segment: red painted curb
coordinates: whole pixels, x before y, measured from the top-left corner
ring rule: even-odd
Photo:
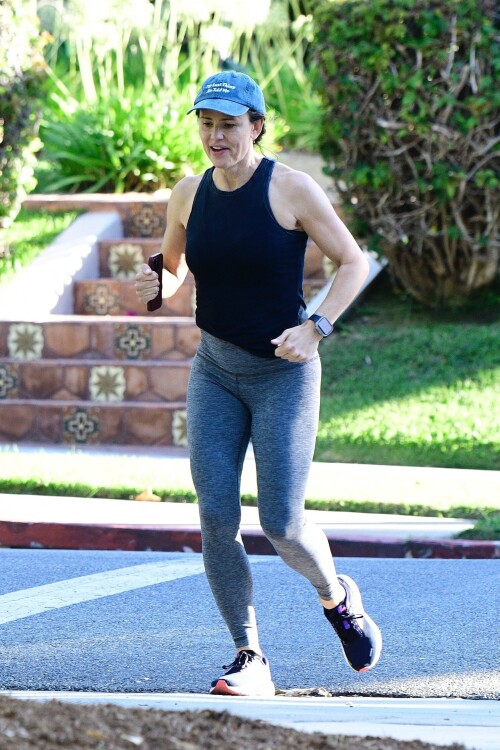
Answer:
[[[140,526],[86,524],[36,523],[0,521],[0,547],[13,548],[37,548],[54,549],[201,552],[201,536],[199,527],[161,526],[144,525]],[[327,533],[332,554],[336,557],[346,557],[444,559],[500,559],[500,542],[486,541],[413,539],[405,540],[394,538],[342,537]],[[274,555],[275,551],[263,532],[257,529],[243,530],[241,534],[248,554]]]

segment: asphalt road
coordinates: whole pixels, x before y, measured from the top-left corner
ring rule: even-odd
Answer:
[[[202,569],[201,556],[192,554],[27,550],[0,549],[0,690],[24,690],[205,693],[211,681],[233,657],[232,643],[212,600]],[[310,584],[275,557],[252,557],[257,612],[263,645],[270,660],[276,687],[288,690],[322,686],[335,695],[410,697],[451,697],[500,699],[500,564],[494,560],[341,559],[337,563],[338,572],[349,573],[359,583],[367,610],[382,627],[385,647],[379,665],[372,673],[357,675],[345,664],[338,641],[323,615]]]

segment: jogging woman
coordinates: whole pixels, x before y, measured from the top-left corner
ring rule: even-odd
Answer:
[[[174,187],[168,204],[166,229],[162,247],[164,256],[163,295],[169,297],[179,288],[190,268],[196,283],[196,321],[201,331],[201,341],[193,362],[187,396],[188,441],[192,475],[198,499],[205,570],[213,595],[236,646],[236,658],[227,671],[213,680],[210,693],[270,697],[275,691],[269,664],[261,648],[252,596],[252,575],[240,534],[240,479],[246,450],[251,439],[256,462],[259,516],[262,529],[283,561],[312,583],[326,617],[338,634],[347,663],[359,673],[373,668],[381,655],[382,640],[379,628],[365,612],[358,587],[349,576],[337,575],[325,533],[304,518],[304,496],[318,425],[321,368],[317,345],[333,332],[333,324],[357,294],[368,272],[367,260],[349,231],[337,216],[323,190],[307,175],[265,157],[254,149],[265,132],[265,101],[259,86],[245,74],[230,71],[216,74],[205,80],[190,112],[197,112],[201,142],[212,165],[204,174],[185,177]],[[302,293],[304,258],[308,236],[338,268],[333,285],[315,314],[307,318]],[[158,276],[145,265],[135,279],[138,296],[145,303],[157,296]]]

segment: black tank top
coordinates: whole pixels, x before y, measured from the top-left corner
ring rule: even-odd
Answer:
[[[276,220],[271,208],[268,194],[270,181],[275,162],[264,157],[249,181],[235,191],[221,191],[213,182],[213,167],[206,171],[197,190],[187,228],[186,261],[195,278],[197,299],[196,320],[198,327],[219,338],[239,346],[257,356],[274,357],[275,347],[270,341],[285,329],[300,324],[305,306],[302,290],[304,259],[307,236],[305,232],[285,229]]]

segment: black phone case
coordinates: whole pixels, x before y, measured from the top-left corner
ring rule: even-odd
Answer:
[[[160,283],[158,294],[155,298],[147,303],[147,310],[150,312],[157,310],[162,306],[162,282],[163,260],[163,254],[160,252],[149,257],[148,264],[150,268],[158,274],[159,283]]]

